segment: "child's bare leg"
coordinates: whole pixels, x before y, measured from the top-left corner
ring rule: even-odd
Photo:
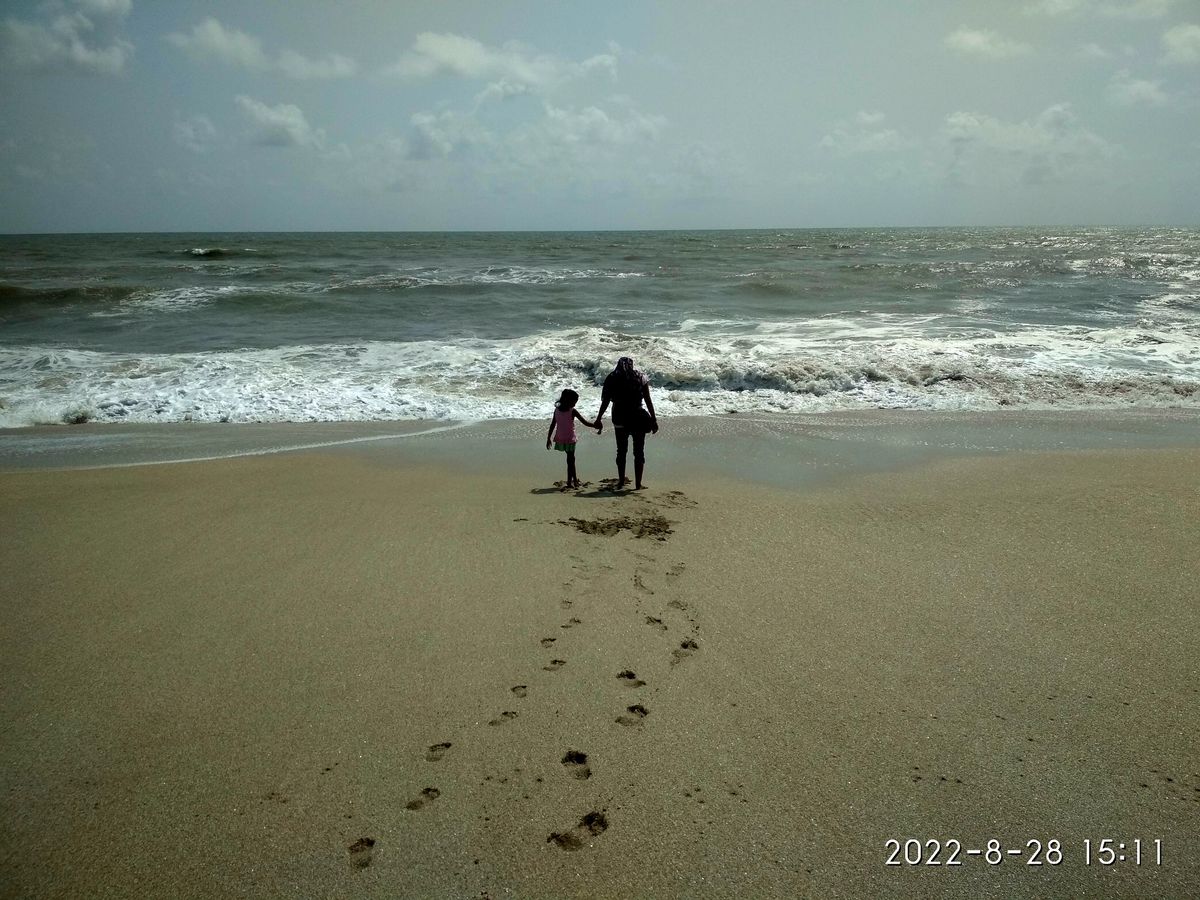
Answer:
[[[575,456],[574,452],[567,451],[567,481],[568,487],[578,487],[579,483],[576,470]]]

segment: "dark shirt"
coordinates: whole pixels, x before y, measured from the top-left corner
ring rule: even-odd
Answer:
[[[603,383],[601,401],[611,401],[613,426],[623,427],[639,423],[641,418],[639,414],[642,408],[643,392],[646,382],[644,376],[639,379],[631,379],[614,372],[608,375]]]

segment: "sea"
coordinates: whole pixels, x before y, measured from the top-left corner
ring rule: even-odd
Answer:
[[[62,423],[317,422],[547,418],[563,387],[579,390],[583,410],[595,409],[603,380],[620,356],[631,356],[648,378],[659,416],[715,416],[747,412],[790,414],[872,409],[960,410],[1200,407],[1200,230],[1179,228],[889,228],[716,231],[433,233],[184,233],[0,236],[0,428]]]

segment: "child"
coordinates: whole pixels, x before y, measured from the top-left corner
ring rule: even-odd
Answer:
[[[580,396],[575,390],[564,389],[556,405],[547,435],[546,448],[550,450],[552,436],[555,449],[566,453],[567,467],[567,488],[577,488],[581,486],[576,472],[575,461],[575,448],[577,439],[574,428],[574,420],[578,419],[587,427],[596,428],[599,435],[603,425],[587,421],[575,408]]]

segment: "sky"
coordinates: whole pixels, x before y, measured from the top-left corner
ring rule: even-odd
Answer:
[[[1200,0],[684,0],[607,0],[603,3],[395,0],[244,2],[172,0],[4,0],[0,5],[0,232],[435,230],[512,230],[984,225],[1197,225],[1200,218]]]

